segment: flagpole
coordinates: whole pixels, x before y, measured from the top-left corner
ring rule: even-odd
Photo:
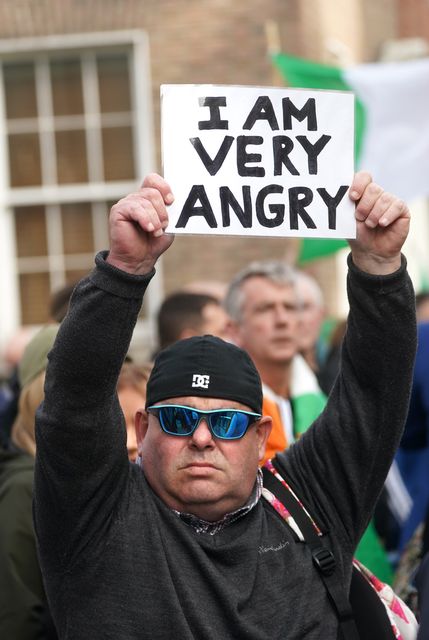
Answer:
[[[265,23],[265,31],[267,52],[267,56],[270,61],[271,67],[271,79],[270,81],[272,86],[285,86],[285,81],[280,72],[271,62],[271,57],[282,52],[282,47],[279,27],[277,22],[273,20],[267,20]],[[293,265],[296,264],[300,250],[301,239],[297,238],[287,238],[285,245],[285,261],[289,264]]]
[[[280,32],[278,23],[273,20],[267,20],[265,23],[265,35],[266,39],[267,55],[269,59],[274,55],[281,53],[282,49]],[[275,66],[271,63],[271,82],[272,86],[284,86],[285,82],[280,73]]]

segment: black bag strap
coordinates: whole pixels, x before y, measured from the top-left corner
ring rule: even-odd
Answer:
[[[330,601],[339,620],[340,636],[343,640],[359,640],[359,636],[355,622],[353,611],[340,578],[336,561],[332,552],[329,548],[325,547],[316,532],[310,518],[291,492],[282,484],[266,466],[262,467],[264,485],[286,508],[294,519],[300,529],[307,544],[312,554],[312,558],[327,591]]]

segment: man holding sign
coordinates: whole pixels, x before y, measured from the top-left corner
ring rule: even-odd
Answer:
[[[78,285],[50,356],[44,401],[37,418],[37,461],[35,479],[35,524],[47,593],[60,639],[146,639],[215,640],[231,638],[274,639],[337,638],[338,622],[313,563],[310,551],[276,514],[263,493],[259,465],[271,427],[271,417],[261,415],[262,395],[260,379],[249,356],[236,346],[208,336],[179,341],[159,354],[148,383],[146,408],[138,412],[136,420],[141,465],[128,463],[124,422],[115,391],[118,376],[156,260],[170,247],[173,237],[163,232],[168,222],[167,206],[174,200],[169,186],[160,176],[149,175],[140,190],[114,205],[110,219],[110,251],[98,254],[94,271]],[[407,411],[415,347],[414,296],[401,251],[410,224],[408,207],[373,183],[367,173],[356,174],[348,197],[356,204],[357,233],[349,262],[350,314],[340,376],[323,413],[296,445],[277,457],[283,471],[334,549],[345,588],[349,585],[353,552],[368,521],[397,446]]]

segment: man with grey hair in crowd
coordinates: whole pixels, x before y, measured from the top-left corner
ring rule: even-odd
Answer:
[[[229,327],[231,339],[250,354],[262,378],[264,395],[264,413],[273,416],[273,427],[268,443],[266,453],[267,458],[284,449],[303,433],[324,408],[326,399],[318,385],[316,376],[300,354],[300,330],[301,316],[298,286],[298,273],[294,268],[282,261],[252,262],[232,279],[225,298],[225,308],[231,319]]]

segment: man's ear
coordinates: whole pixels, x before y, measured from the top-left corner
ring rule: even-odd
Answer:
[[[135,417],[135,427],[137,443],[138,454],[141,455],[141,448],[148,429],[148,413],[143,409],[137,411]]]
[[[263,416],[260,420],[256,427],[258,437],[259,459],[261,461],[264,459],[267,442],[272,429],[272,424],[273,424],[271,416]]]

